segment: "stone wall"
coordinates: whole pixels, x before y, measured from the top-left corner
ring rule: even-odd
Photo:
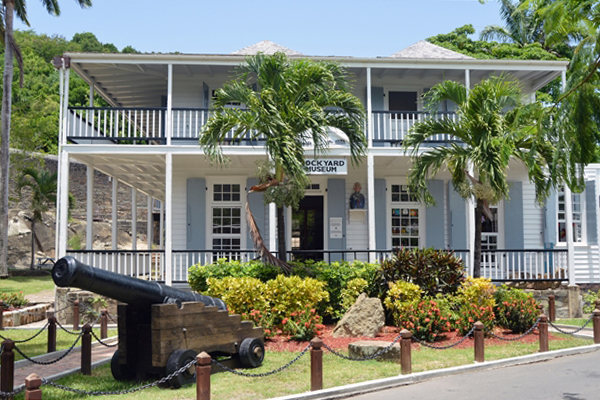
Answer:
[[[28,324],[46,319],[47,317],[47,310],[52,306],[49,304],[38,304],[38,305],[27,307],[21,309],[10,311],[6,311],[2,314],[4,327],[15,327]]]
[[[538,290],[526,289],[525,291],[529,293],[533,293],[534,297],[543,307],[544,313],[548,314],[548,296],[552,294],[555,296],[555,304],[556,318],[581,318],[583,315],[582,309],[583,305],[581,290],[579,286],[573,286],[561,285],[560,287],[553,289]]]
[[[73,324],[73,304],[75,300],[79,300],[80,308],[80,315],[81,323],[94,322],[102,307],[99,303],[93,304],[91,300],[100,298],[105,300],[109,316],[109,323],[116,323],[117,319],[117,301],[88,291],[69,288],[63,288],[57,287],[55,297],[55,310],[58,311],[55,316],[61,324]]]

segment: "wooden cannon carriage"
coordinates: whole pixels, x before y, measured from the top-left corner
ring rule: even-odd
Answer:
[[[227,356],[244,367],[259,367],[264,359],[264,336],[262,328],[255,328],[251,321],[242,321],[240,315],[230,315],[225,304],[219,299],[179,290],[154,282],[144,281],[88,266],[67,255],[57,261],[52,271],[54,282],[61,287],[76,287],[118,300],[119,340],[118,349],[111,361],[112,374],[116,380],[146,379],[152,376],[167,376],[189,363],[200,352],[205,351],[214,357]],[[172,386],[178,387],[195,379],[192,369],[170,380]]]

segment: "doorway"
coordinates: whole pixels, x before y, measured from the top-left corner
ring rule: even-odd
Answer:
[[[323,252],[310,252],[310,250],[323,250],[324,246],[323,221],[324,212],[323,211],[323,196],[305,196],[300,202],[297,210],[292,210],[291,243],[291,247],[294,260],[323,260]],[[300,251],[297,253],[293,252]]]

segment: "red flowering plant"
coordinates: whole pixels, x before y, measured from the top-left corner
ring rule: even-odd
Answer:
[[[28,301],[23,294],[21,290],[20,292],[16,293],[0,293],[0,299],[3,303],[3,307],[8,310],[22,307],[28,303]]]
[[[401,312],[396,313],[396,322],[399,327],[406,329],[412,332],[413,336],[421,340],[432,342],[443,338],[445,332],[451,331],[451,315],[447,306],[443,300],[428,298],[404,303]]]
[[[243,320],[248,320],[253,322],[256,327],[262,327],[264,334],[265,338],[269,338],[273,337],[277,335],[282,332],[278,328],[275,322],[276,314],[270,310],[257,310],[253,309],[248,313],[242,313],[241,315]]]
[[[534,299],[532,294],[525,293],[524,291],[503,285],[498,289],[494,295],[496,302],[494,309],[497,324],[502,327],[510,330],[514,333],[523,333],[533,326],[540,314],[539,304]]]
[[[458,309],[458,317],[456,320],[456,328],[461,335],[466,335],[472,328],[475,322],[480,321],[484,324],[486,330],[492,330],[495,324],[495,316],[492,305],[478,305],[474,303],[464,304]]]
[[[284,335],[289,335],[292,340],[305,341],[310,340],[316,336],[322,336],[324,327],[325,327],[322,323],[322,318],[316,313],[316,309],[311,307],[310,305],[306,305],[303,310],[294,311],[290,313],[289,317],[286,317],[281,320],[281,330]]]

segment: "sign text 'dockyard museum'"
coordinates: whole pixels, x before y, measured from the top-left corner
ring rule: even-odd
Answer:
[[[347,175],[347,160],[344,158],[328,158],[324,159],[305,159],[305,167],[308,175],[322,175],[326,174],[335,175]]]

